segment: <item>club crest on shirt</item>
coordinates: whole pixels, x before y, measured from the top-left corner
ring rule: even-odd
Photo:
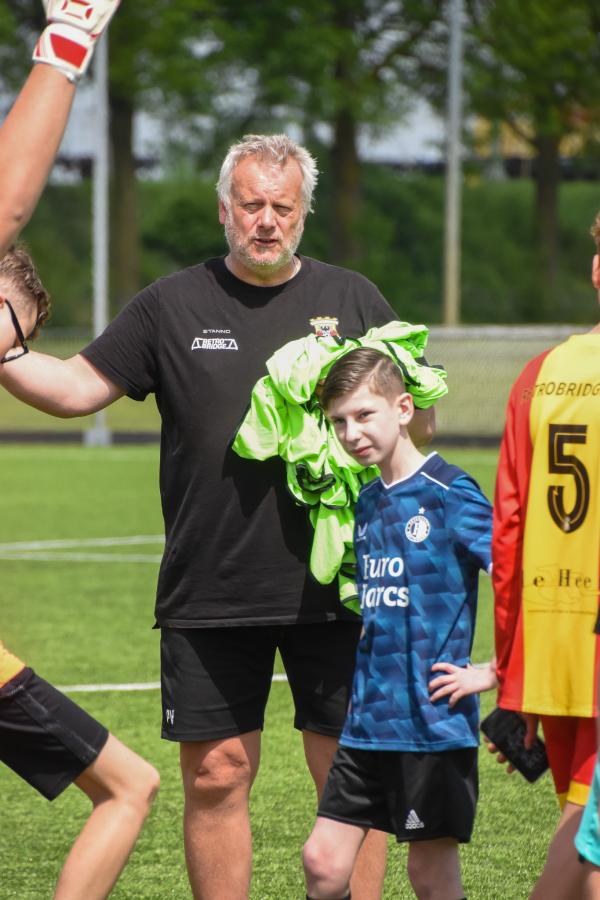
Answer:
[[[412,543],[419,543],[425,540],[429,534],[431,528],[429,520],[424,515],[425,509],[420,507],[418,515],[411,517],[407,523],[405,529],[405,535]]]
[[[317,337],[340,337],[337,328],[339,321],[336,317],[327,317],[316,317],[309,320],[310,324],[313,328]]]

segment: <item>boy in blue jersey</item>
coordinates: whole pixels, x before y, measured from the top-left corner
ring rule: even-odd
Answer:
[[[459,900],[463,895],[457,843],[470,840],[477,798],[478,697],[472,693],[450,703],[447,693],[432,704],[429,687],[433,665],[468,666],[474,630],[479,569],[490,570],[492,508],[470,475],[444,461],[436,452],[424,457],[413,445],[407,430],[415,409],[399,369],[391,359],[371,349],[357,349],[342,357],[331,369],[322,388],[321,402],[344,448],[363,465],[378,464],[382,476],[363,487],[357,504],[354,536],[358,567],[358,588],[364,626],[358,650],[351,700],[340,744],[319,807],[317,821],[303,851],[309,900],[349,899],[349,881],[356,856],[370,828],[395,834],[399,842],[409,842],[408,874],[416,896],[433,900]]]

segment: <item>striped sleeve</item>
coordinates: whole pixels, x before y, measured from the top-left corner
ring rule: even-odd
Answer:
[[[520,709],[523,677],[523,642],[521,613],[523,540],[532,455],[532,445],[529,419],[532,395],[537,375],[548,351],[534,359],[527,365],[513,386],[508,401],[505,427],[500,451],[494,499],[492,554],[493,565],[492,574],[495,602],[495,638],[499,687],[498,703],[506,708]],[[510,667],[511,678],[507,684],[507,674]]]

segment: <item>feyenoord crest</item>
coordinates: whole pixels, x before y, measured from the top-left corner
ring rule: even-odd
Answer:
[[[340,337],[337,328],[339,319],[332,317],[316,317],[309,320],[310,324],[314,329],[317,337]]]
[[[407,523],[405,529],[405,535],[411,542],[416,543],[424,541],[430,533],[430,525],[429,520],[422,514],[426,511],[420,507],[418,515],[412,517]]]

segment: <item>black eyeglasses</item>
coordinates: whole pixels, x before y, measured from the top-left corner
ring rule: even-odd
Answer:
[[[20,350],[11,354],[0,358],[0,365],[14,360],[26,355],[29,351],[26,340],[19,322],[13,307],[9,300],[5,298],[5,302],[8,308],[18,341],[20,345]]]

